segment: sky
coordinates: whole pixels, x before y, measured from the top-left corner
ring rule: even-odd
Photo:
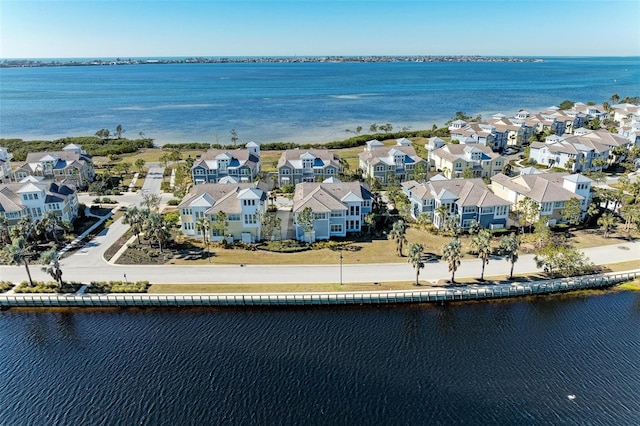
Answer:
[[[227,56],[432,55],[555,56],[640,56],[640,0],[508,0],[488,1],[445,0],[399,1],[295,0],[282,1],[260,0],[207,1],[151,0],[129,1],[94,0],[61,1],[0,0],[0,58],[61,58]]]

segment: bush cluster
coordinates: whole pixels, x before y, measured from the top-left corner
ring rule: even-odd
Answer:
[[[13,283],[9,281],[0,281],[0,293],[2,293],[6,292],[12,288],[13,287]]]
[[[260,245],[258,249],[266,251],[282,253],[290,253],[306,251],[312,248],[306,243],[299,242],[294,240],[285,240],[283,241],[270,241]]]
[[[148,281],[125,282],[121,281],[102,281],[100,282],[91,282],[84,292],[89,293],[145,293],[150,285]]]
[[[31,287],[27,281],[22,281],[14,290],[15,293],[74,293],[78,291],[82,285],[82,283],[74,282],[64,282],[61,289],[56,281],[34,281]]]
[[[0,139],[0,146],[6,147],[13,155],[15,161],[25,161],[28,153],[33,152],[56,151],[62,150],[63,147],[71,143],[81,145],[88,154],[95,156],[106,156],[137,152],[140,148],[153,148],[153,139],[138,139],[132,140],[124,138],[103,140],[95,136],[85,136],[83,137],[68,137],[52,141],[25,141],[21,139]]]

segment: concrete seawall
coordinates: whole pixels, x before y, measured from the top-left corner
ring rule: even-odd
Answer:
[[[358,292],[272,293],[250,294],[74,294],[70,295],[58,294],[0,294],[0,308],[23,307],[186,307],[223,306],[288,306],[311,305],[369,305],[411,303],[424,303],[492,299],[546,294],[605,287],[632,280],[640,275],[640,271],[631,271],[623,273],[616,273],[523,283],[517,283],[500,285],[470,286],[408,291]]]

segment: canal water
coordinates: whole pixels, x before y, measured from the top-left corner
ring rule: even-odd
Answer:
[[[120,310],[11,310],[0,312],[0,424],[7,425],[241,424],[246,425],[295,424],[369,425],[380,424],[639,424],[640,416],[640,293],[612,293],[592,296],[554,296],[496,302],[399,306],[248,309]]]

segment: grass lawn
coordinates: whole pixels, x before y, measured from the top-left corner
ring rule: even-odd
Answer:
[[[342,291],[346,292],[357,291],[382,291],[412,289],[412,290],[428,288],[423,286],[417,287],[410,282],[388,282],[377,285],[370,283],[345,283],[341,286],[337,283],[284,284],[154,284],[148,289],[147,293],[161,294],[174,293],[258,293],[267,292],[271,293],[288,292],[335,292]]]

